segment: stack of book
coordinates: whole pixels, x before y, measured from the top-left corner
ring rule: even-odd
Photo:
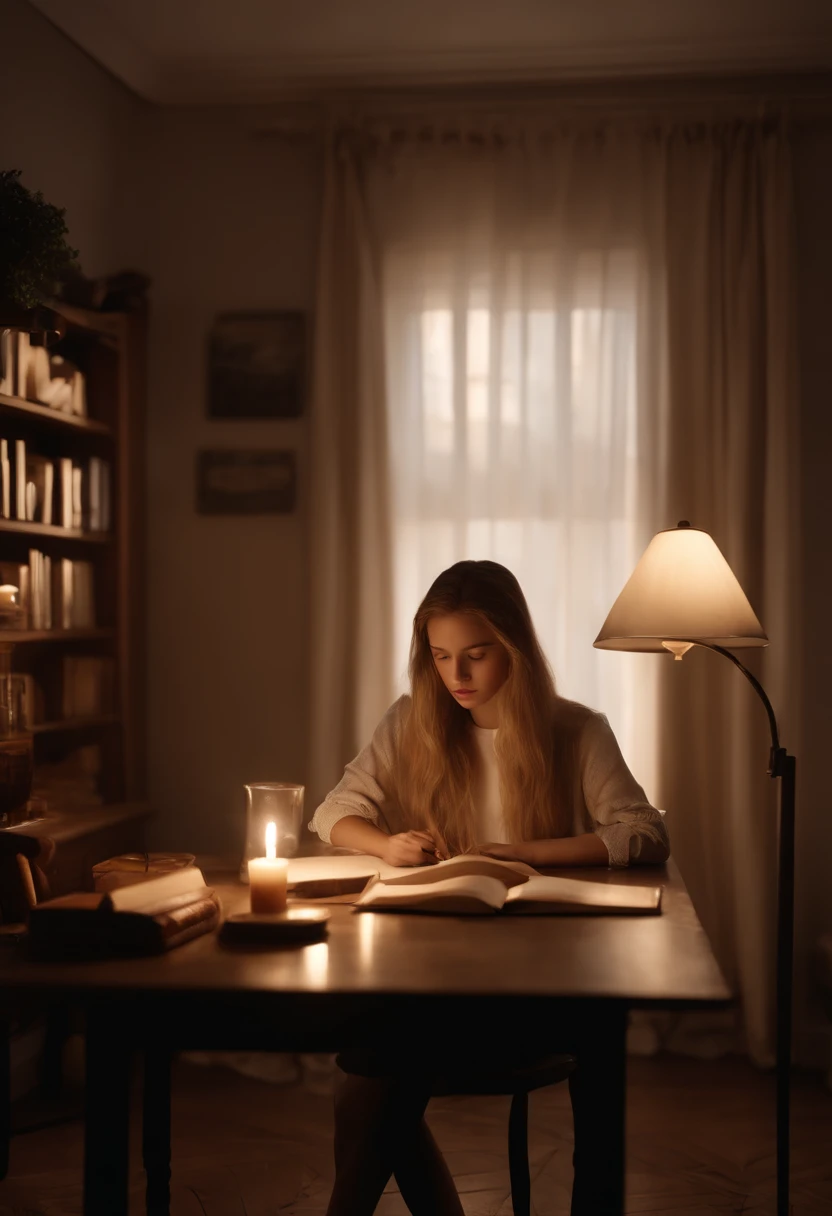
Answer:
[[[63,412],[83,417],[87,416],[86,385],[83,373],[70,361],[55,353],[50,354],[45,347],[32,345],[29,333],[7,330],[0,337],[0,357],[3,373],[0,383],[0,393],[36,402]]]
[[[95,456],[90,457],[85,468],[66,456],[54,461],[27,451],[25,439],[9,441],[0,437],[0,513],[2,517],[59,526],[70,529],[109,532],[111,522],[109,462]]]

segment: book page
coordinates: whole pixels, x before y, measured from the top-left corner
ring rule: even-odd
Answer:
[[[186,868],[113,890],[107,893],[107,898],[115,911],[136,912],[148,912],[176,897],[205,888],[205,881],[201,871],[195,865]]]
[[[385,882],[410,883],[417,885],[461,874],[477,874],[499,878],[507,888],[537,873],[533,868],[517,861],[508,862],[476,855],[461,855],[442,862],[413,867],[398,867],[389,865],[377,857],[367,854],[346,854],[342,855],[290,858],[288,872],[289,890],[301,884],[319,884],[330,881],[334,884],[345,884],[352,880],[356,881],[355,889],[360,891],[359,879],[366,881],[377,875]]]
[[[506,899],[506,889],[502,880],[487,876],[469,875],[431,883],[401,885],[375,880],[355,903],[358,909],[414,911],[445,913],[486,913],[499,911]]]
[[[523,905],[530,907],[536,905],[543,910],[571,910],[577,913],[597,911],[610,913],[617,912],[642,912],[659,911],[662,888],[611,884],[559,877],[537,876],[529,879],[527,883],[508,892],[506,896],[506,910],[523,910]]]
[[[499,880],[507,889],[527,882],[533,876],[538,875],[538,871],[522,862],[516,861],[509,862],[480,855],[461,855],[426,868],[401,868],[398,875],[389,877],[382,876],[386,885],[414,885],[440,882],[452,877],[473,876],[489,877]]]

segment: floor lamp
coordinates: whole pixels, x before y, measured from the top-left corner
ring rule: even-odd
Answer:
[[[774,712],[763,687],[727,648],[764,647],[769,642],[733,572],[710,535],[682,520],[677,527],[656,534],[614,604],[594,644],[599,649],[646,652],[670,651],[678,661],[695,644],[727,657],[749,681],[765,705],[771,733],[770,776],[780,779],[778,850],[776,1038],[777,1216],[789,1216],[789,1134],[794,898],[795,758],[780,746]]]

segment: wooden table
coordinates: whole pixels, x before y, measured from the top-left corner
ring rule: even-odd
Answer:
[[[149,1084],[164,1089],[172,1050],[329,1051],[378,1043],[379,1027],[390,1027],[391,1039],[406,1042],[417,1032],[424,1043],[432,1025],[444,1042],[482,1030],[484,1044],[497,1024],[501,1036],[521,1035],[528,1018],[551,1014],[553,1025],[578,1027],[593,1045],[592,1061],[615,1115],[611,1149],[621,1176],[620,1213],[624,1211],[625,1022],[630,1008],[723,1008],[732,998],[673,862],[666,866],[619,871],[569,870],[570,877],[665,886],[661,916],[568,916],[466,917],[357,913],[347,906],[333,906],[328,940],[305,946],[242,952],[223,948],[215,935],[205,936],[161,957],[81,963],[46,963],[17,958],[0,959],[0,1012],[24,1001],[59,1003],[82,1008],[86,1015],[85,1216],[127,1216],[129,1076],[132,1053],[145,1052]],[[145,1159],[149,1173],[148,1213],[167,1212],[169,1167],[164,1157],[169,1128],[145,1119]],[[248,890],[228,877],[213,880],[226,913],[247,909]]]

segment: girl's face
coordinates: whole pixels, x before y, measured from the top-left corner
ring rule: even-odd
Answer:
[[[478,711],[493,699],[508,678],[510,667],[509,654],[490,626],[477,616],[469,613],[456,613],[435,617],[429,621],[427,629],[429,643],[435,666],[444,684],[460,705],[472,711],[475,722],[479,719]]]

